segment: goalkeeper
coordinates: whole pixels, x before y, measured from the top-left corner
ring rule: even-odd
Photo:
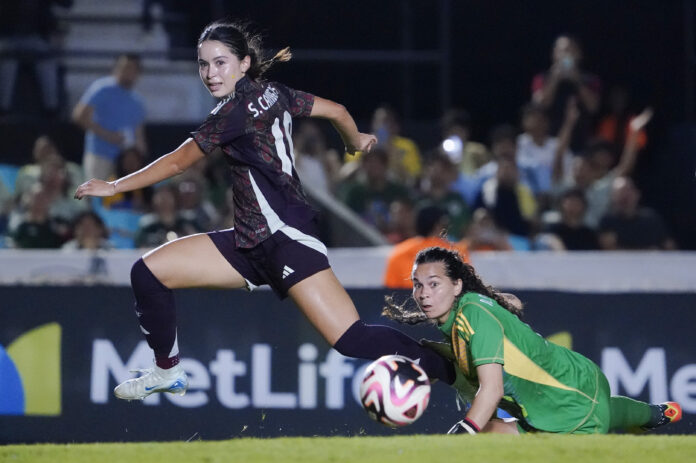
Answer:
[[[464,263],[455,251],[432,246],[417,254],[412,273],[413,295],[420,311],[410,311],[388,299],[384,315],[401,322],[412,323],[434,320],[452,347],[440,344],[436,349],[452,358],[459,371],[455,387],[471,406],[463,419],[450,429],[450,434],[484,432],[517,433],[542,431],[555,433],[602,434],[614,430],[649,430],[677,421],[681,418],[681,408],[675,401],[654,405],[620,396],[611,396],[608,381],[598,366],[580,354],[547,341],[520,320],[521,305],[516,297],[499,292],[483,283],[470,265]],[[514,421],[497,420],[494,414],[498,407],[516,417]]]

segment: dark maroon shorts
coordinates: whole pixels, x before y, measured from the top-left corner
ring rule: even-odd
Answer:
[[[330,267],[325,246],[315,235],[313,229],[299,229],[284,225],[266,240],[251,249],[235,247],[234,229],[210,232],[207,234],[221,253],[227,260],[245,279],[250,290],[267,283],[282,300],[287,297],[288,291],[292,286],[306,278]]]

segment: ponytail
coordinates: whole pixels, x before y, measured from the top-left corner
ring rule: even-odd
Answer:
[[[393,296],[385,296],[385,307],[384,305],[381,315],[390,319],[405,324],[414,325],[426,323],[432,323],[417,305],[414,307],[407,307],[408,302],[413,300],[411,297],[400,304],[395,301]]]
[[[249,55],[252,59],[252,63],[247,73],[251,79],[255,79],[261,76],[277,62],[287,62],[292,58],[292,54],[289,47],[286,47],[281,50],[277,52],[275,56],[269,60],[264,61],[260,62],[256,61],[256,65],[254,65],[254,59],[251,54]]]

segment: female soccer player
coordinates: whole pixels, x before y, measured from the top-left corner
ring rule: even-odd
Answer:
[[[253,288],[266,283],[282,298],[289,295],[309,320],[336,350],[346,356],[373,359],[385,354],[399,353],[419,360],[427,373],[448,383],[454,381],[454,370],[449,362],[402,333],[387,327],[366,325],[361,321],[351,300],[333,273],[328,262],[326,247],[316,238],[315,213],[307,202],[295,169],[291,130],[294,117],[316,117],[330,120],[344,141],[347,152],[369,151],[376,142],[375,136],[359,132],[353,119],[344,106],[310,94],[292,89],[280,83],[261,81],[261,76],[276,62],[290,60],[289,48],[280,51],[270,60],[263,60],[261,38],[238,24],[215,22],[204,28],[198,42],[199,73],[203,83],[220,102],[203,123],[181,146],[138,171],[111,182],[93,179],[78,187],[74,197],[105,196],[140,189],[178,174],[220,147],[231,167],[235,206],[234,229],[192,235],[168,243],[148,253],[133,265],[131,279],[140,326],[155,355],[155,367],[138,378],[129,380],[115,387],[115,396],[127,400],[142,399],[154,392],[184,393],[187,387],[186,375],[179,362],[173,289],[195,287]]]
[[[420,310],[407,310],[389,300],[384,314],[401,322],[415,323],[428,320],[436,321],[439,329],[451,345],[450,355],[463,375],[472,386],[472,396],[463,399],[473,402],[464,419],[456,424],[449,433],[476,433],[480,431],[511,433],[538,431],[581,434],[604,433],[616,429],[630,430],[634,428],[651,429],[680,420],[682,408],[675,402],[653,405],[620,396],[611,396],[607,379],[596,364],[578,353],[546,341],[520,320],[521,304],[516,297],[499,292],[483,283],[470,265],[466,264],[455,251],[432,246],[417,254],[412,274],[413,296]],[[491,419],[499,406],[517,419],[516,423]]]

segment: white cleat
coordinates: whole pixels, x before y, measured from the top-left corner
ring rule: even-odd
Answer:
[[[126,381],[115,387],[114,393],[117,398],[127,400],[142,400],[153,393],[160,392],[167,392],[175,394],[184,395],[188,387],[188,378],[182,366],[178,364],[170,369],[162,369],[156,366],[150,369],[138,370],[133,371],[141,373],[141,376]]]

